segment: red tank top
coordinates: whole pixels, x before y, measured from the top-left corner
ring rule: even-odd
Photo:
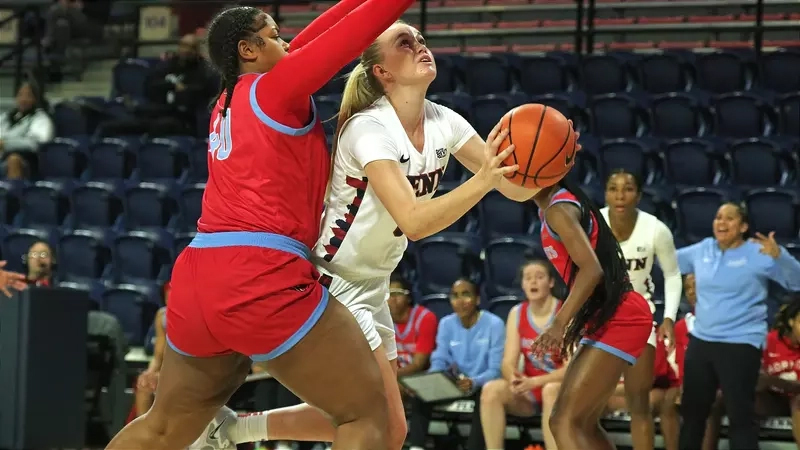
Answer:
[[[524,376],[533,377],[552,372],[562,366],[563,360],[559,357],[554,358],[551,354],[547,354],[544,358],[539,358],[532,355],[531,346],[538,337],[541,331],[535,324],[529,310],[529,302],[523,301],[517,310],[518,312],[518,332],[520,339],[520,348],[524,358]],[[562,305],[562,302],[558,301],[554,312],[548,322],[548,326]]]
[[[541,224],[541,240],[543,249],[548,259],[553,265],[565,283],[569,282],[573,268],[573,262],[566,248],[559,238],[549,227],[546,222],[544,210],[540,208],[539,213]],[[582,206],[575,196],[567,190],[562,188],[553,195],[549,206],[559,203],[566,202],[575,204],[582,210]],[[593,250],[596,248],[598,237],[598,228],[596,225],[596,219],[592,213],[588,227],[587,234]]]
[[[323,129],[312,104],[312,116],[305,128],[295,129],[278,123],[264,113],[255,100],[257,83],[263,74],[246,74],[241,76],[235,88],[227,117],[221,116],[224,94],[211,114],[208,161],[209,175],[203,199],[202,214],[198,222],[199,232],[256,231],[273,233],[293,238],[311,248],[317,240],[330,165],[330,158]]]
[[[789,341],[781,336],[777,330],[773,330],[768,333],[762,359],[762,368],[769,376],[776,376],[787,380],[796,381],[800,380],[800,347],[794,345]]]
[[[404,367],[411,363],[415,353],[421,352],[426,353],[432,351],[435,344],[419,342],[421,329],[425,320],[436,320],[432,312],[421,306],[415,304],[412,308],[407,322],[403,324],[399,323],[395,323],[395,337],[398,355],[398,367]],[[432,347],[430,348],[419,348],[421,347]]]

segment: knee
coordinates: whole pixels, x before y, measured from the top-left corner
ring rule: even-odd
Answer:
[[[552,433],[555,435],[571,431],[581,426],[581,421],[577,414],[569,408],[555,406],[552,410],[548,421],[549,427]]]
[[[561,382],[553,382],[545,385],[542,389],[542,401],[543,405],[553,405],[558,397],[561,386]]]
[[[651,387],[641,387],[638,386],[625,389],[627,406],[629,411],[632,415],[639,415],[644,414],[649,415],[651,411],[650,399]]]
[[[13,175],[20,174],[24,171],[25,161],[19,154],[13,153],[8,155],[6,159],[7,169],[7,174]]]
[[[508,396],[509,390],[508,381],[501,379],[488,382],[483,388],[480,397],[481,406],[504,404]]]
[[[396,449],[401,449],[405,442],[408,431],[408,426],[404,414],[400,416],[393,416],[397,418],[389,424],[387,442],[389,450]]]

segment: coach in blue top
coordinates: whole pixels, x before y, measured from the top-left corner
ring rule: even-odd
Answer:
[[[465,396],[471,396],[475,403],[466,450],[481,450],[485,448],[479,410],[480,390],[485,383],[501,376],[500,368],[504,349],[505,333],[505,326],[502,319],[492,313],[478,309],[479,302],[478,287],[468,279],[459,279],[451,286],[450,299],[454,312],[441,320],[437,329],[436,348],[431,356],[430,372],[449,371],[458,377],[457,385]],[[432,410],[431,405],[423,403],[417,398],[411,400],[412,412],[409,423],[409,432],[407,442],[411,450],[420,450],[425,448],[425,442]]]
[[[678,250],[678,261],[682,274],[695,274],[696,288],[695,324],[686,353],[684,387],[681,401],[683,420],[680,436],[680,449],[685,450],[701,449],[707,419],[718,388],[721,388],[729,421],[729,440],[731,450],[758,450],[758,426],[754,412],[755,390],[760,368],[761,352],[767,333],[767,308],[766,304],[768,281],[773,280],[788,290],[800,291],[800,263],[775,241],[772,232],[768,237],[758,233],[749,242],[743,237],[748,228],[746,211],[743,206],[727,202],[719,208],[713,223],[713,237]]]

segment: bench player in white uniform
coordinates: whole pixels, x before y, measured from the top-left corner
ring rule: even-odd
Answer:
[[[653,312],[655,307],[652,301],[654,286],[650,273],[656,257],[664,274],[665,290],[665,307],[663,324],[658,331],[668,348],[668,354],[675,345],[674,326],[681,296],[682,283],[672,234],[668,227],[656,217],[637,208],[641,195],[641,182],[635,175],[621,170],[611,172],[606,183],[605,196],[607,206],[600,211],[617,239],[628,264],[628,271],[632,287],[649,301]],[[654,446],[654,426],[649,397],[653,384],[653,375],[657,334],[654,326],[647,347],[635,365],[627,369],[624,376],[626,403],[631,415],[631,434],[634,448],[638,450],[652,450]]]
[[[421,34],[409,25],[399,22],[384,32],[360,58],[360,62],[348,78],[339,115],[329,196],[322,223],[321,235],[313,251],[313,259],[333,295],[353,312],[379,361],[390,406],[390,449],[400,450],[406,437],[407,426],[397,380],[397,353],[393,323],[388,309],[389,277],[400,261],[407,245],[407,239],[418,240],[442,231],[466,214],[494,187],[511,200],[526,201],[538,190],[516,187],[503,178],[503,174],[515,171],[517,166],[498,167],[514,146],[497,155],[497,149],[507,134],[495,127],[485,143],[467,121],[454,111],[425,99],[428,87],[436,76],[436,66]],[[211,448],[221,448],[226,441],[239,443],[269,439],[291,441],[332,441],[334,429],[326,416],[308,404],[266,412],[237,419],[229,410],[223,410],[200,438]],[[432,199],[452,154],[475,175],[452,191],[438,198]],[[224,420],[232,424],[215,429]]]

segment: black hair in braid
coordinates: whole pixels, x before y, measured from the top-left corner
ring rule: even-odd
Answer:
[[[604,272],[602,284],[598,285],[593,293],[568,326],[565,334],[562,352],[569,354],[584,334],[591,334],[597,332],[609,321],[616,311],[625,293],[633,289],[629,279],[626,262],[620,247],[610,228],[597,207],[583,190],[566,177],[559,184],[573,194],[581,205],[581,217],[580,222],[587,230],[591,215],[596,219],[592,221],[592,226],[598,228],[598,237],[595,252]],[[571,286],[578,270],[577,266],[573,263],[570,279],[565,281]]]
[[[778,332],[781,337],[786,338],[791,336],[792,332],[792,327],[789,322],[797,317],[800,313],[800,296],[796,296],[791,302],[782,306],[776,315],[774,327]]]
[[[265,44],[257,32],[266,25],[266,21],[257,20],[266,13],[254,7],[234,7],[220,12],[212,21],[208,28],[207,38],[210,62],[221,75],[221,90],[220,97],[225,92],[226,98],[222,113],[224,118],[230,105],[234,89],[240,74],[238,45],[240,41],[247,40],[259,46]],[[219,99],[218,95],[211,104],[215,104]]]

